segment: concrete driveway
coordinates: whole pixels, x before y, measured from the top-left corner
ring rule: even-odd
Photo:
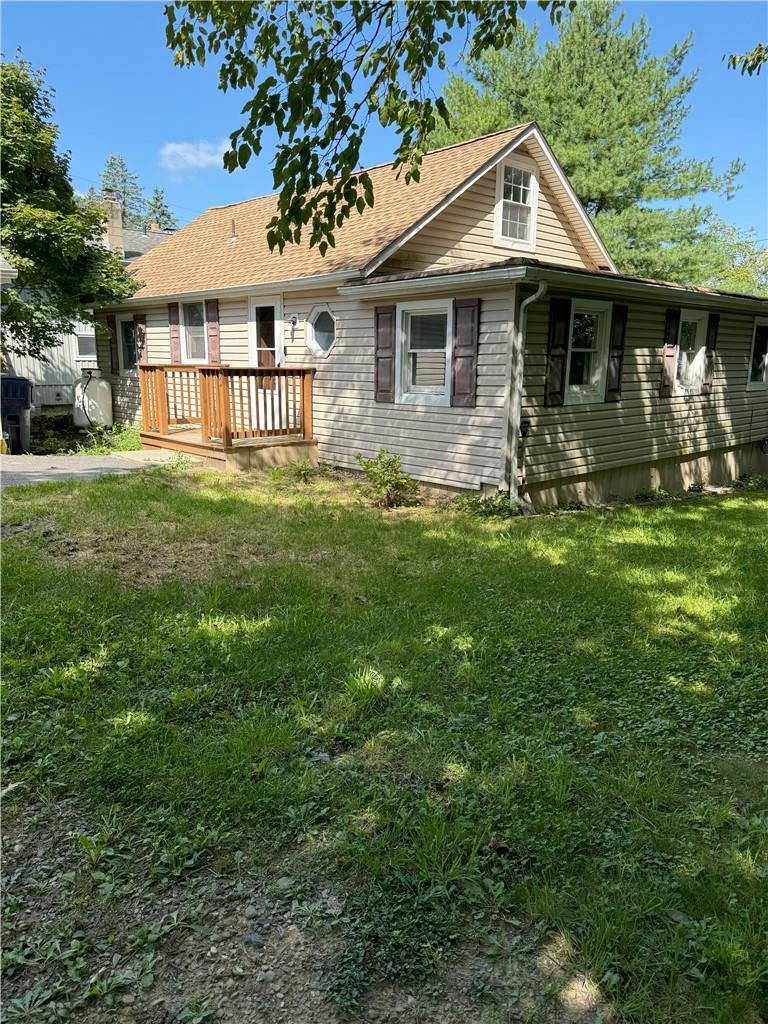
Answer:
[[[53,482],[64,480],[88,480],[107,475],[121,475],[166,464],[175,458],[176,453],[168,450],[144,450],[129,452],[123,452],[100,456],[54,455],[50,456],[34,455],[0,455],[0,486]]]

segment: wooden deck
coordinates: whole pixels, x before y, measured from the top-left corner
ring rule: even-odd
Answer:
[[[312,396],[313,368],[239,367],[211,365],[141,364],[140,369],[140,388],[143,426],[140,435],[144,448],[164,448],[200,455],[213,460],[243,462],[242,457],[229,461],[228,456],[241,452],[243,448],[264,448],[313,442],[312,417]]]

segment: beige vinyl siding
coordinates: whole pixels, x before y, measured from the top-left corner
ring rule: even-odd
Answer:
[[[497,172],[495,168],[485,175],[412,238],[380,268],[380,274],[405,269],[423,270],[469,262],[504,260],[516,255],[525,255],[565,266],[594,269],[595,265],[587,253],[558,201],[548,180],[541,173],[537,214],[536,249],[524,252],[494,245],[494,218]],[[521,155],[530,155],[522,150]]]
[[[382,446],[401,456],[405,470],[428,483],[477,488],[483,484],[499,484],[501,447],[506,427],[505,403],[513,295],[510,289],[482,297],[478,367],[477,404],[475,409],[378,403],[374,401],[374,305],[353,299],[315,293],[284,295],[285,341],[288,365],[315,365],[317,369],[314,382],[314,431],[322,461],[348,468],[357,468],[355,454],[375,455]],[[303,341],[307,315],[318,303],[327,303],[336,317],[336,340],[329,356],[323,359],[312,358]],[[292,314],[298,316],[295,329],[288,324]]]
[[[525,465],[527,481],[533,483],[679,456],[688,456],[756,441],[768,435],[768,392],[747,391],[747,374],[754,316],[707,307],[721,315],[711,395],[659,397],[660,355],[667,306],[663,303],[621,299],[629,306],[620,402],[550,407],[543,405],[549,307],[549,297],[529,308],[523,402],[523,416],[531,420],[531,432],[526,444]]]

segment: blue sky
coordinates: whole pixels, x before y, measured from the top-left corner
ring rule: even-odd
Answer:
[[[162,185],[180,221],[184,222],[210,205],[227,203],[272,191],[269,154],[250,162],[246,170],[230,174],[222,170],[217,152],[230,131],[240,124],[239,111],[246,96],[217,90],[215,65],[205,69],[176,69],[165,45],[163,4],[154,2],[3,2],[2,50],[10,58],[19,46],[28,60],[47,69],[49,82],[56,90],[56,118],[61,127],[61,146],[71,151],[73,183],[82,190],[95,183],[108,153],[121,153],[147,189]],[[716,158],[716,167],[723,170],[736,155],[747,161],[741,189],[732,201],[714,200],[720,216],[739,227],[756,229],[761,240],[768,238],[768,70],[752,80],[727,69],[721,58],[726,52],[743,52],[768,36],[768,5],[762,0],[735,2],[633,2],[622,5],[628,22],[645,14],[652,28],[651,47],[660,54],[691,31],[695,39],[687,69],[701,68],[682,142],[686,155]],[[366,135],[364,158],[368,166],[391,158],[392,135],[375,126]],[[531,3],[526,20],[542,16]]]

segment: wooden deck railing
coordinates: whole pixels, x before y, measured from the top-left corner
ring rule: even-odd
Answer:
[[[312,392],[313,368],[239,367],[215,365],[142,364],[139,368],[143,431],[166,435],[173,426],[199,427],[202,442],[231,446],[234,440],[253,438],[295,435],[307,440],[312,440]]]

